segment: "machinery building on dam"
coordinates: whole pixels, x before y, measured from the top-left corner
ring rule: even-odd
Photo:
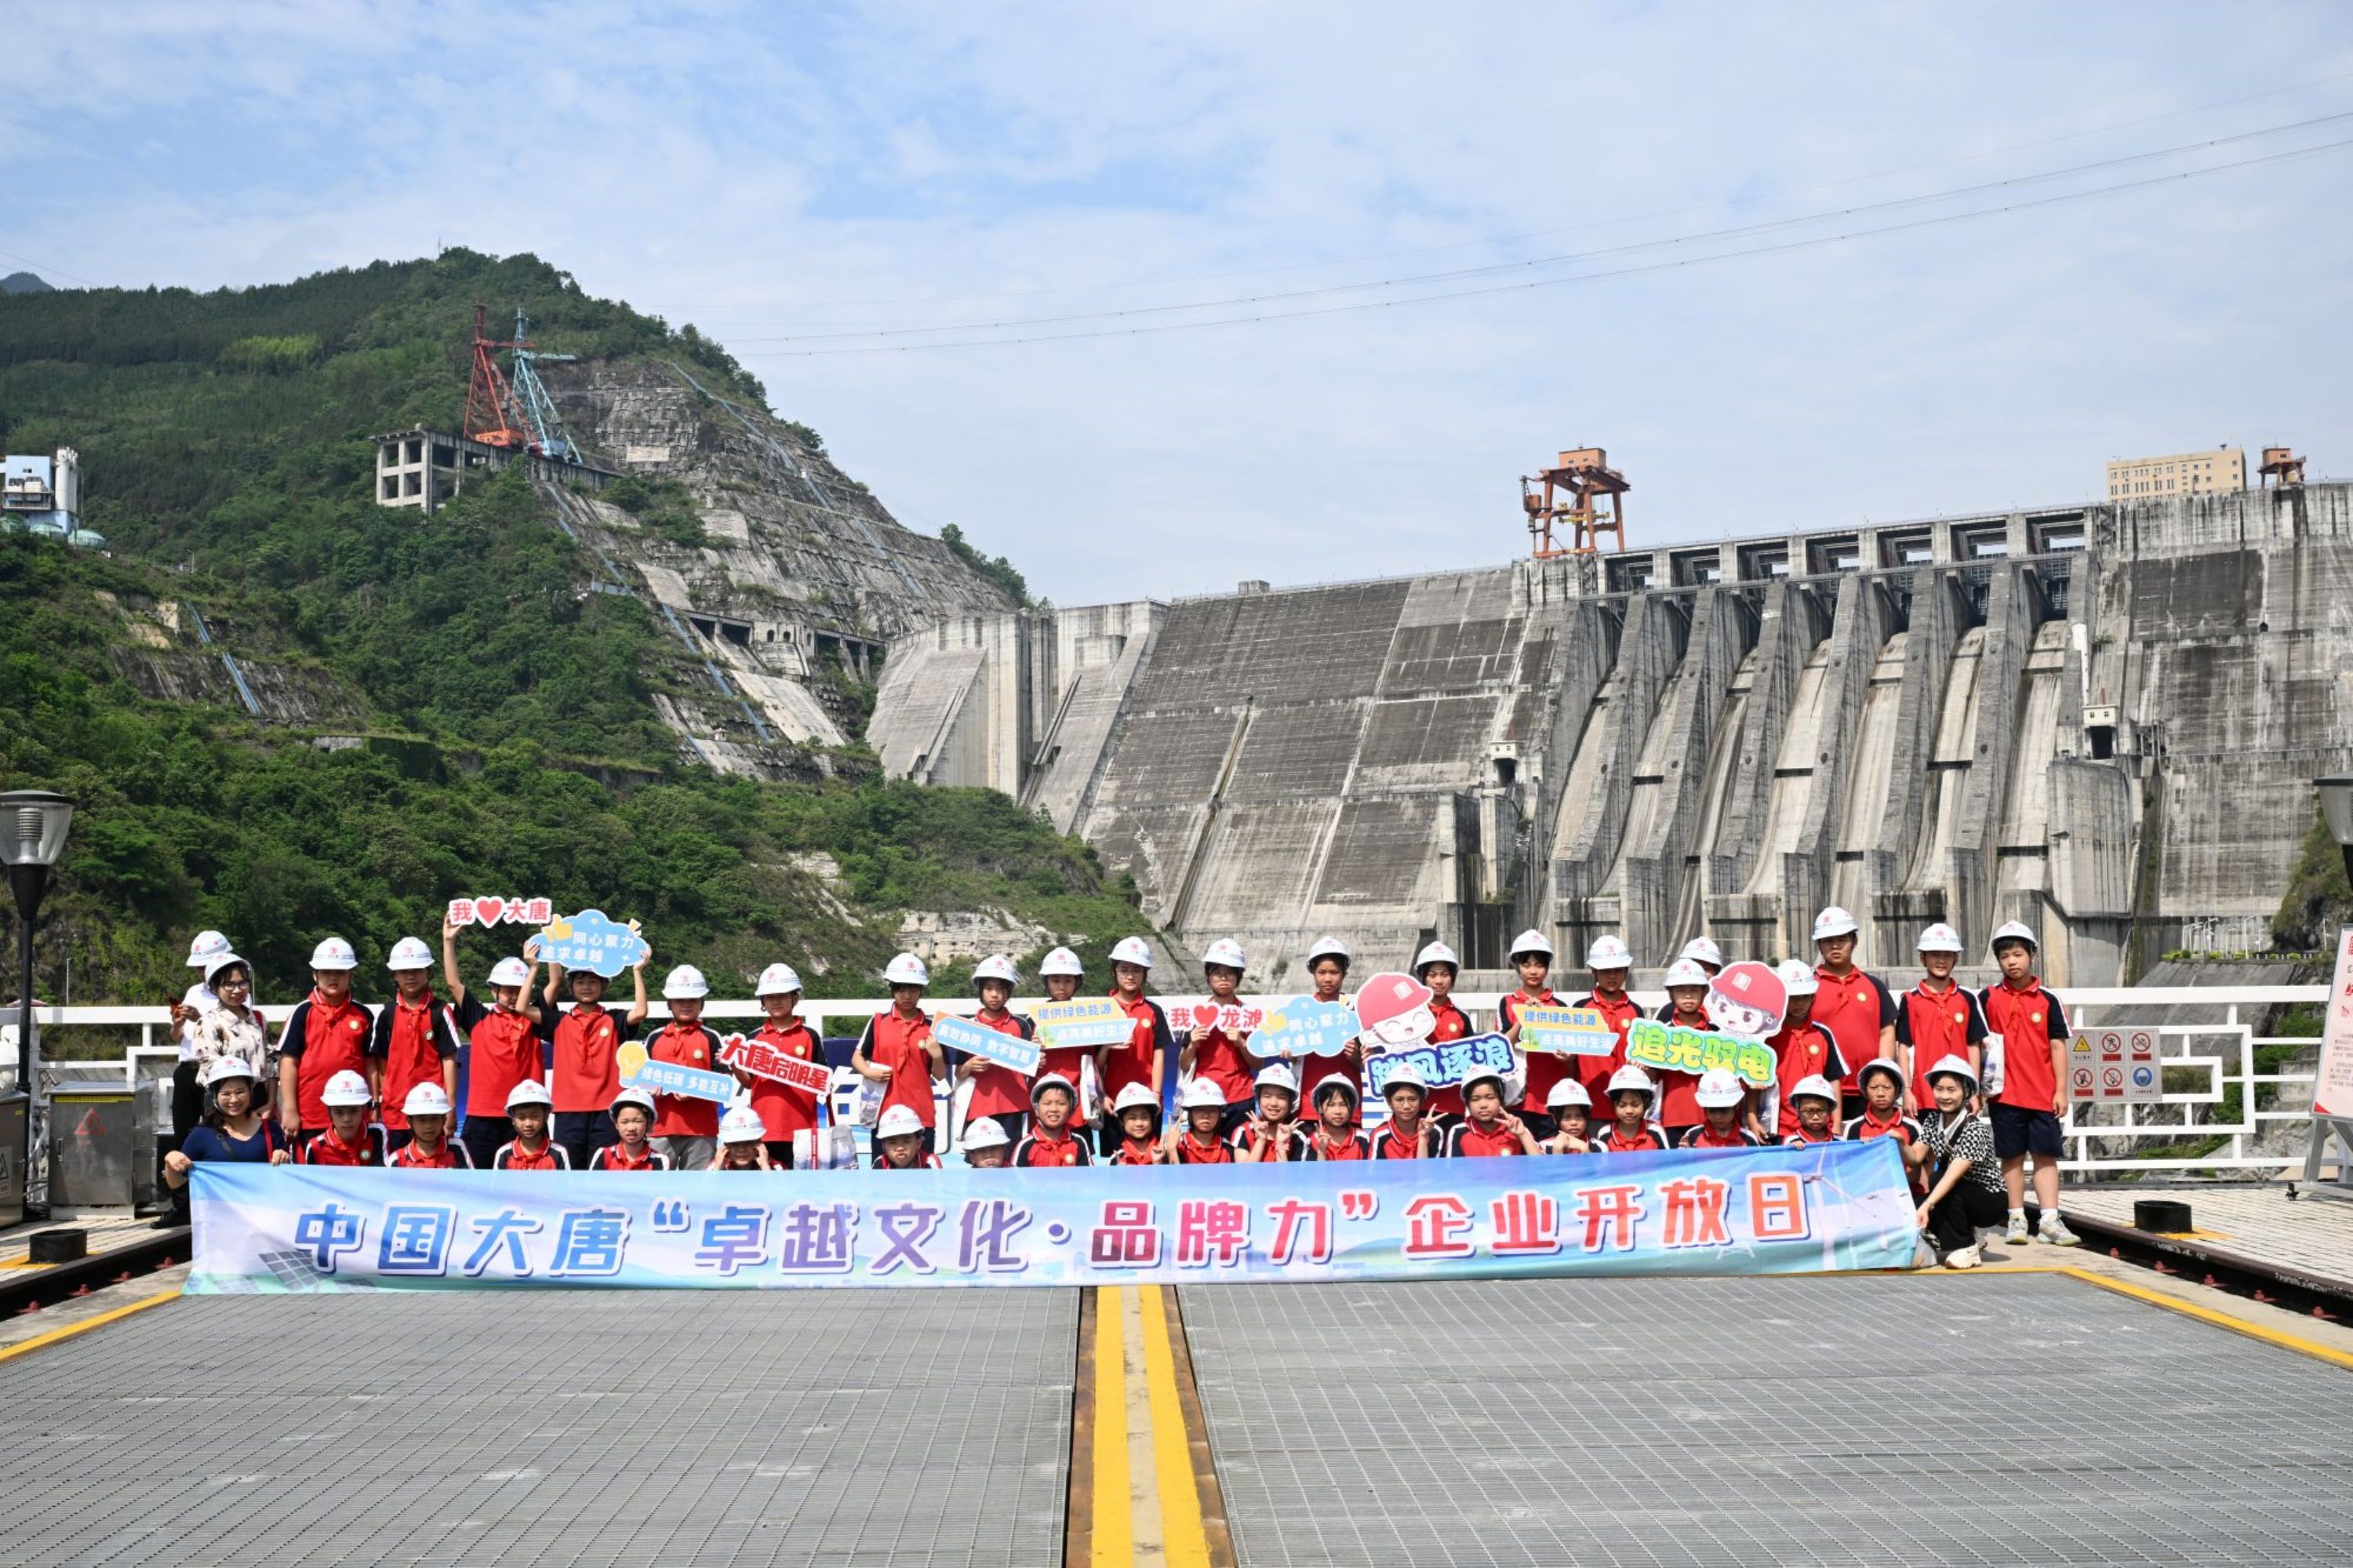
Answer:
[[[1594,935],[1621,932],[1651,971],[1698,933],[1747,957],[1807,953],[1813,912],[1836,902],[1862,919],[1863,963],[1907,965],[1919,927],[1947,919],[1974,944],[2009,918],[2042,933],[2044,973],[2056,983],[2121,984],[2168,948],[2260,948],[2314,814],[2312,779],[2353,765],[2353,484],[2303,482],[2296,464],[2263,487],[1620,552],[1550,550],[1507,566],[1377,581],[945,618],[892,639],[869,736],[894,776],[1005,789],[1131,873],[1184,959],[1223,935],[1250,948],[1253,989],[1303,984],[1305,943],[1326,931],[1348,939],[1363,966],[1402,966],[1422,941],[1445,938],[1475,971],[1501,971],[1510,935],[1529,925],[1549,931],[1573,968]]]

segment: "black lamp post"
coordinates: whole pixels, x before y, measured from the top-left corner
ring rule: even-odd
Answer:
[[[26,1097],[23,1146],[18,1152],[18,1166],[30,1191],[33,1126],[37,1097],[34,1081],[34,969],[32,942],[35,921],[47,891],[51,872],[63,850],[75,803],[62,795],[42,790],[0,791],[0,862],[5,864],[19,918],[20,993],[17,1084]]]

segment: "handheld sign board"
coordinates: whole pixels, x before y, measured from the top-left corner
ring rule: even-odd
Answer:
[[[1609,1055],[1619,1045],[1618,1034],[1604,1016],[1596,1010],[1553,1005],[1526,1005],[1518,1012],[1520,1046],[1527,1053],[1544,1052],[1560,1055]]]
[[[1171,1005],[1166,1012],[1172,1032],[1183,1032],[1194,1028],[1211,1029],[1233,1036],[1246,1037],[1260,1028],[1265,1018],[1263,1010],[1234,1003],[1202,1002],[1190,1005]]]
[[[617,1064],[623,1085],[653,1093],[728,1103],[741,1092],[739,1084],[728,1074],[652,1059],[644,1042],[627,1042],[617,1051]]]
[[[1386,971],[1367,977],[1352,1003],[1359,1033],[1368,1049],[1398,1051],[1425,1043],[1435,1027],[1431,990],[1413,976]]]
[[[957,1016],[946,1015],[932,1020],[932,1037],[944,1049],[987,1059],[1023,1075],[1035,1074],[1043,1057],[1039,1042],[1003,1033]]]
[[[452,899],[448,906],[447,917],[450,924],[460,927],[474,924],[489,927],[507,922],[543,927],[554,918],[552,900],[544,897],[527,899],[484,895]]]
[[[1025,1010],[1037,1027],[1039,1045],[1049,1049],[1095,1047],[1126,1044],[1132,1036],[1135,1022],[1114,1001],[1106,997],[1033,1003]]]
[[[1509,1075],[1515,1068],[1514,1054],[1512,1045],[1502,1034],[1489,1033],[1437,1044],[1370,1054],[1366,1058],[1366,1069],[1375,1096],[1384,1093],[1389,1078],[1407,1064],[1419,1069],[1427,1086],[1437,1087],[1459,1084],[1474,1069],[1486,1069]]]
[[[738,1033],[723,1037],[718,1060],[756,1077],[822,1095],[829,1090],[833,1073],[825,1063],[794,1056],[765,1041],[749,1038]]]
[[[592,909],[553,920],[543,931],[534,954],[540,960],[556,964],[567,969],[587,969],[610,980],[649,956],[649,946],[633,927],[615,923],[600,910]]]
[[[1628,1033],[1628,1061],[1653,1072],[1672,1072],[1696,1075],[1716,1068],[1730,1068],[1750,1086],[1765,1086],[1776,1083],[1776,1059],[1770,1048],[1761,1040],[1695,1029],[1647,1019],[1635,1021]]]
[[[1346,1001],[1320,1002],[1308,996],[1298,996],[1267,1010],[1260,1028],[1248,1038],[1248,1049],[1261,1059],[1282,1055],[1299,1057],[1339,1053],[1357,1031],[1356,1010]]]

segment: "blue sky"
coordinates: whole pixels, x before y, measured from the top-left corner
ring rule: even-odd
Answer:
[[[2107,457],[2288,440],[2327,474],[2353,473],[2348,340],[2353,147],[2189,178],[2191,172],[2352,137],[2353,12],[2319,5],[909,5],[269,4],[207,8],[121,2],[78,7],[72,26],[18,31],[0,122],[1,251],[58,281],[234,285],[460,244],[542,254],[599,291],[718,336],[912,527],[957,524],[1061,603],[1500,562],[1525,549],[1515,479],[1559,447],[1600,443],[1630,477],[1637,545],[2095,498]],[[1351,286],[1629,246],[1611,257],[1245,306],[1164,307]],[[2000,183],[2316,120],[2325,122],[2027,184]],[[2132,182],[2140,187],[1951,222],[1945,218]],[[1046,317],[1056,324],[922,334],[903,329]],[[1254,324],[1196,325],[1339,304],[1374,307]],[[1549,285],[1408,304],[1400,297],[1542,281]],[[1061,334],[1070,341],[944,348],[907,345]]]

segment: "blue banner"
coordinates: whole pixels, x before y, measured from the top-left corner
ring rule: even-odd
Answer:
[[[1375,1096],[1385,1095],[1388,1080],[1404,1065],[1410,1065],[1420,1073],[1426,1088],[1459,1085],[1473,1068],[1483,1068],[1506,1076],[1517,1069],[1514,1053],[1510,1042],[1501,1034],[1488,1033],[1441,1044],[1372,1054],[1366,1057],[1366,1069]]]
[[[944,1015],[932,1020],[933,1039],[944,1049],[988,1059],[1026,1076],[1036,1073],[1042,1060],[1042,1046],[1035,1040],[1009,1033],[953,1015]]]
[[[389,1288],[452,1289],[516,1284],[651,1287],[842,1287],[1373,1280],[1555,1276],[1757,1274],[1908,1267],[1915,1254],[1914,1206],[1894,1139],[1763,1150],[1304,1165],[666,1174],[421,1171],[202,1163],[192,1173],[195,1253],[187,1291],[199,1294]]]

